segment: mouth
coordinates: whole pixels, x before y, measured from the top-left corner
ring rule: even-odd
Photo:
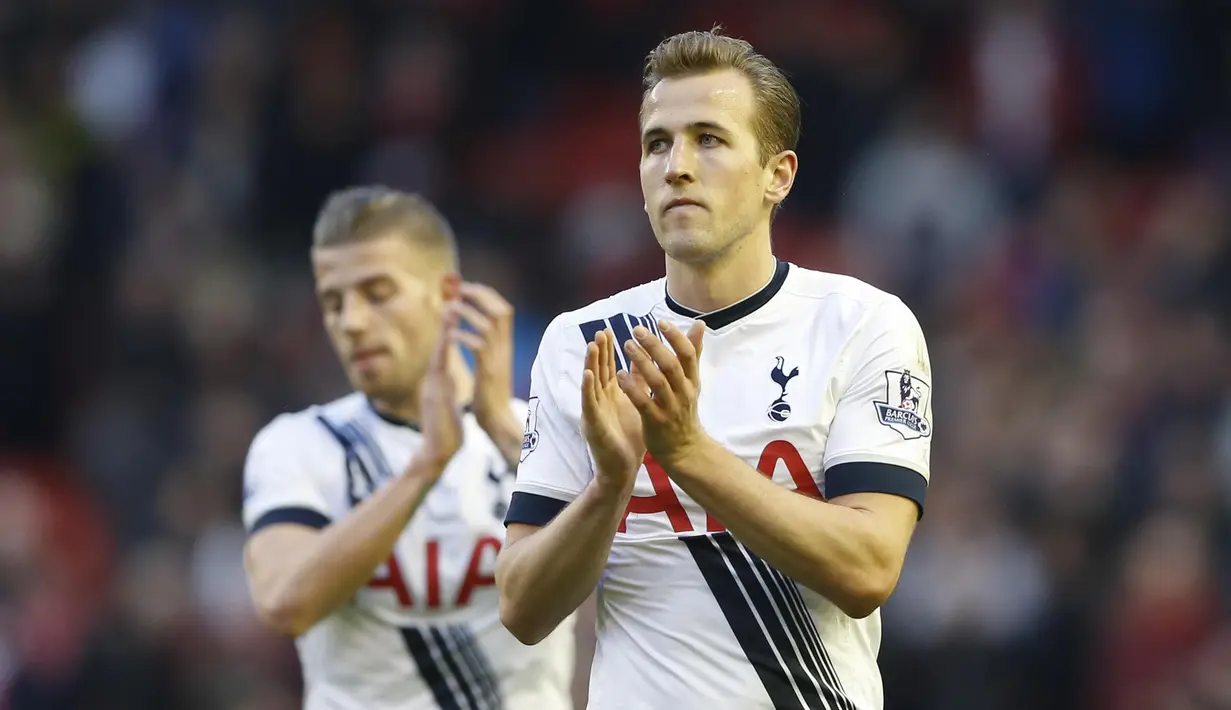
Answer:
[[[350,363],[361,366],[368,365],[376,359],[387,354],[387,350],[383,348],[367,348],[355,350],[350,356]]]
[[[678,207],[704,207],[701,203],[693,199],[680,197],[670,200],[665,206],[663,211],[667,212]]]

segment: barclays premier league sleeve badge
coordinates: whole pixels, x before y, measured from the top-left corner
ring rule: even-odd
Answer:
[[[537,428],[537,416],[539,404],[539,397],[532,397],[527,401],[528,407],[527,414],[520,454],[520,461],[524,462],[530,453],[536,449],[539,441],[539,434]]]
[[[931,390],[930,385],[913,375],[909,369],[886,371],[886,400],[874,402],[878,418],[881,424],[896,431],[907,440],[922,438],[930,436],[930,425],[923,415],[929,410]]]

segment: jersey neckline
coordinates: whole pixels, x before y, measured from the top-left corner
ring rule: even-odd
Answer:
[[[418,423],[391,415],[381,411],[375,406],[371,399],[365,396],[364,400],[369,410],[376,416],[387,423],[398,427],[407,428],[421,433],[422,429]],[[468,403],[462,407],[462,412],[466,414],[471,413],[472,405]]]
[[[677,314],[703,321],[707,327],[718,330],[752,314],[767,304],[781,290],[787,278],[790,266],[788,262],[775,258],[776,264],[775,272],[769,282],[755,293],[733,304],[709,313],[702,313],[682,305],[675,301],[664,285],[665,301],[668,308]]]

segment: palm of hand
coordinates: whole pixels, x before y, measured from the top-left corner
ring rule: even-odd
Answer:
[[[588,349],[583,387],[583,433],[600,468],[609,471],[636,471],[645,453],[642,421],[639,413],[617,382],[614,349],[614,336],[601,331]]]
[[[623,392],[615,378],[611,377],[601,388],[601,397],[604,402],[603,413],[603,421],[604,436],[613,452],[618,452],[622,461],[627,464],[632,461],[637,461],[644,455],[645,447],[642,421],[639,412]]]
[[[455,330],[451,336],[473,354],[475,363],[474,413],[482,426],[488,430],[510,412],[509,402],[513,395],[513,357],[512,336],[513,306],[493,289],[478,283],[461,283],[460,298],[451,304],[450,313],[471,326],[472,330]]]
[[[462,438],[461,410],[457,405],[456,382],[448,366],[448,352],[454,341],[453,333],[456,326],[456,316],[447,316],[443,321],[437,344],[433,349],[420,389],[420,413],[424,436],[424,454],[434,466],[441,470],[448,462],[460,447]]]
[[[508,342],[502,341],[489,343],[486,350],[476,350],[475,375],[475,409],[481,408],[487,412],[498,412],[508,408],[508,403],[512,396],[512,372],[513,366],[511,349]]]

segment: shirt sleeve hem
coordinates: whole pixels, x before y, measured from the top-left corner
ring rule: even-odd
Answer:
[[[512,496],[505,520],[506,527],[513,523],[527,524],[541,527],[546,525],[550,522],[568,505],[568,501],[523,491],[515,491]]]
[[[290,506],[274,508],[260,515],[250,527],[247,534],[252,535],[263,528],[277,524],[296,524],[315,529],[321,529],[331,524],[331,519],[319,511],[308,507]]]
[[[904,497],[916,503],[919,520],[923,515],[928,484],[927,479],[919,472],[908,467],[876,461],[850,461],[837,464],[826,470],[824,495],[828,499],[855,493],[885,493]]]

